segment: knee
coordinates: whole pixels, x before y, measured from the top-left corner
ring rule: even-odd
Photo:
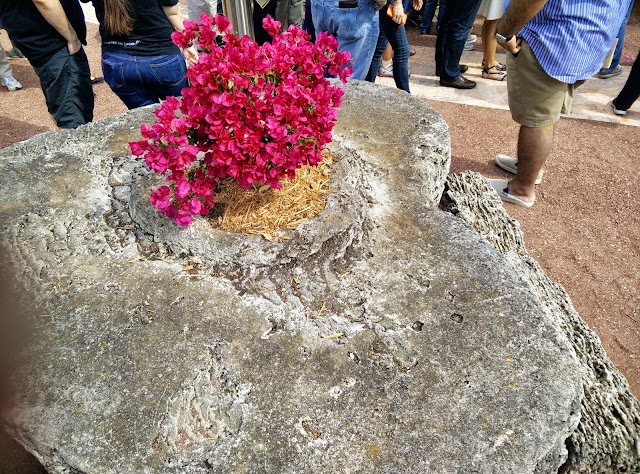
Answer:
[[[402,43],[398,44],[396,49],[394,49],[394,57],[398,60],[405,60],[409,58],[410,54],[410,47],[407,41]]]

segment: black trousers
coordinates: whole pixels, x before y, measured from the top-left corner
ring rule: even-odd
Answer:
[[[83,48],[72,56],[65,47],[54,53],[47,63],[34,69],[39,78],[49,112],[53,117],[58,127],[63,128],[74,128],[92,121],[93,117],[94,99],[90,76],[90,72],[88,60]]]
[[[629,76],[623,88],[617,97],[612,101],[617,109],[627,111],[640,96],[640,60],[636,59],[633,65]]]
[[[266,4],[263,10],[254,0],[253,7],[253,15],[254,29],[256,42],[260,45],[271,41],[271,38],[262,25],[262,21],[267,15],[271,15],[275,20],[276,14],[276,8],[277,0],[270,0],[268,4]]]

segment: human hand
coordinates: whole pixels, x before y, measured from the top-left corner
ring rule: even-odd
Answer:
[[[512,53],[512,54],[516,54],[520,52],[522,39],[521,37],[516,37],[516,35],[512,36],[510,40],[504,43],[498,43],[502,48]]]
[[[193,46],[189,46],[188,48],[182,49],[182,53],[184,58],[185,58],[187,65],[188,66],[194,65],[197,61],[199,56],[197,51],[195,47]]]
[[[412,3],[413,10],[418,11],[422,8],[423,4],[423,0],[413,0]]]
[[[69,41],[67,43],[67,47],[69,54],[73,55],[77,53],[81,49],[82,45],[79,39],[76,36],[75,40]]]
[[[395,0],[393,7],[393,15],[392,20],[399,25],[404,25],[406,21],[403,5],[401,0],[399,1]]]

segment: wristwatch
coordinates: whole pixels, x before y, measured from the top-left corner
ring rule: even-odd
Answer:
[[[513,37],[513,35],[508,37],[506,37],[496,32],[495,35],[496,41],[501,44],[509,42]]]

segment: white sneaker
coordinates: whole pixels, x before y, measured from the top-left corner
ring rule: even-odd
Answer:
[[[497,166],[506,171],[513,174],[517,174],[517,168],[518,162],[517,158],[511,157],[507,155],[501,154],[497,154],[495,160]],[[544,175],[544,171],[542,171],[534,183],[537,185],[541,184]]]
[[[392,78],[393,76],[393,67],[392,63],[388,65],[385,65],[381,63],[379,67],[378,74],[379,77],[388,77]]]
[[[1,80],[2,86],[6,87],[9,91],[14,91],[23,87],[21,83],[11,76],[4,78]]]
[[[472,42],[466,41],[463,50],[466,51],[470,51],[474,49],[474,45]]]
[[[473,34],[469,34],[466,40],[466,41],[470,43],[474,43],[477,41],[478,37],[477,35]]]
[[[611,104],[614,114],[618,115],[623,116],[627,114],[627,111],[625,110],[617,109],[613,101],[612,100]]]

